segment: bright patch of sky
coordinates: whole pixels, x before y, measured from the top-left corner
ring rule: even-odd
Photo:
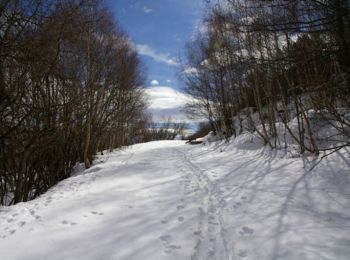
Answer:
[[[181,89],[182,85],[177,78],[179,71],[179,57],[183,52],[185,44],[193,37],[197,29],[201,27],[201,22],[206,3],[206,0],[107,0],[107,3],[115,14],[119,23],[128,34],[135,45],[147,69],[148,77],[147,86],[169,86],[177,89]],[[159,84],[151,84],[157,82]]]
[[[171,114],[172,121],[179,122],[183,122],[188,121],[186,117],[181,109],[185,106],[186,102],[192,99],[187,95],[177,91],[173,88],[167,87],[160,87],[154,86],[146,89],[146,93],[150,98],[150,104],[149,109],[153,116],[153,120],[157,122],[166,121],[167,117]]]
[[[112,11],[115,15],[118,23],[126,31],[138,52],[145,66],[148,77],[146,84],[146,93],[149,98],[150,105],[148,110],[153,116],[154,122],[162,122],[163,119],[169,117],[175,122],[189,122],[183,109],[186,103],[190,98],[181,92],[184,84],[179,81],[178,76],[181,71],[179,58],[183,55],[185,46],[195,35],[195,33],[203,27],[202,19],[208,0],[106,0]],[[194,121],[191,127],[195,129],[196,124]],[[181,73],[188,73],[188,71]]]

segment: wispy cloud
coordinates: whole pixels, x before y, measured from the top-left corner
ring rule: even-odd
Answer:
[[[144,13],[148,14],[149,13],[153,11],[154,10],[146,6],[144,6],[143,9]]]
[[[193,67],[189,67],[183,70],[184,75],[185,74],[188,75],[196,75],[198,74],[198,70],[195,68]]]
[[[183,122],[188,121],[186,114],[183,111],[183,109],[188,102],[192,101],[191,97],[174,89],[169,87],[160,86],[156,86],[145,89],[145,91],[149,98],[150,102],[148,110],[152,113],[154,122],[161,122],[165,118],[171,117],[173,122]]]
[[[149,46],[148,45],[140,44],[136,44],[136,48],[140,55],[148,56],[149,57],[159,62],[165,63],[166,64],[170,66],[179,66],[179,63],[173,58],[169,56],[171,55],[164,53],[159,53],[157,52]]]

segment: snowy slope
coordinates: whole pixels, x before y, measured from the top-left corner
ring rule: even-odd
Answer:
[[[36,200],[0,209],[0,259],[126,259],[130,260],[179,259],[316,259],[348,260],[350,256],[350,196],[349,151],[344,150],[326,158],[310,172],[311,158],[290,158],[281,152],[271,152],[251,136],[242,135],[230,144],[215,143],[196,146],[185,145],[183,141],[164,141],[135,145],[123,151],[118,151],[101,157],[100,162],[88,170],[62,182]]]

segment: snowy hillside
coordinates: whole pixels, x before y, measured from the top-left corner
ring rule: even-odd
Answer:
[[[308,171],[315,162],[313,157],[294,158],[280,151],[272,151],[261,145],[257,138],[244,133],[229,144],[215,143],[196,146],[187,145],[181,141],[165,141],[140,144],[100,157],[92,168],[63,181],[36,200],[9,207],[0,208],[0,245],[1,259],[110,259],[124,260],[184,259],[213,260],[238,259],[284,259],[323,259],[348,260],[350,256],[350,164],[349,151],[344,149],[325,158],[313,170]]]

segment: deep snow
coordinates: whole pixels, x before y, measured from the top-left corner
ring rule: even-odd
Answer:
[[[127,260],[184,259],[285,259],[323,259],[350,260],[350,164],[349,151],[344,149],[323,159],[313,170],[309,171],[315,161],[313,157],[294,158],[281,151],[272,151],[260,145],[257,139],[243,134],[230,144],[216,143],[195,146],[187,145],[182,141],[163,141],[140,144],[102,156],[94,166],[60,183],[36,200],[9,207],[0,208],[0,259],[123,259]]]

